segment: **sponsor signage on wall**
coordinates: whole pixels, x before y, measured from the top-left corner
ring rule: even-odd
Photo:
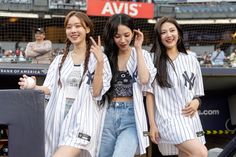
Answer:
[[[115,1],[97,0],[88,0],[87,9],[87,15],[94,16],[111,16],[114,14],[124,13],[132,17],[137,18],[153,18],[154,14],[154,4],[150,3],[135,2],[119,1]]]
[[[199,113],[203,127],[203,128],[206,132],[206,134],[234,134],[236,130],[236,125],[232,125],[230,117],[228,100],[228,96],[227,94],[219,93],[221,94],[211,93],[213,94],[209,93],[206,96],[202,97],[202,102],[201,109],[199,112]]]
[[[185,1],[191,3],[198,2],[196,3],[207,2],[236,2],[236,0],[216,0],[218,1],[214,0],[176,0],[179,1]]]
[[[30,69],[14,68],[15,69],[9,68],[0,68],[0,74],[3,75],[24,75],[22,74],[31,75],[44,75],[42,76],[46,75],[47,70],[45,69]]]
[[[7,64],[2,63],[1,65],[0,63],[0,75],[21,75],[25,74],[28,75],[41,76],[45,76],[48,70],[49,65],[43,64],[25,64],[27,63],[19,64],[21,63],[13,64]]]

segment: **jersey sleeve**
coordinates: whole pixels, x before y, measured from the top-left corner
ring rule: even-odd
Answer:
[[[102,100],[103,95],[107,92],[110,87],[110,82],[112,78],[112,74],[109,62],[107,57],[104,53],[103,55],[104,56],[104,60],[103,75],[103,86],[101,91],[99,95],[100,96],[95,97],[96,100]]]
[[[61,54],[60,56],[57,56],[50,65],[46,76],[45,80],[43,84],[43,86],[47,86],[45,87],[49,88],[51,94],[52,92],[52,90],[56,82],[56,79],[58,74],[58,70],[59,64],[61,60],[61,56],[62,58]]]
[[[153,60],[150,53],[148,51],[144,50],[143,51],[143,52],[145,63],[149,72],[149,80],[147,84],[143,85],[142,86],[142,91],[144,92],[148,92],[153,93],[153,89],[152,84],[155,78],[157,70],[156,69],[153,63]]]
[[[196,82],[194,87],[195,97],[199,97],[204,95],[204,88],[202,75],[200,65],[198,61],[196,61]]]

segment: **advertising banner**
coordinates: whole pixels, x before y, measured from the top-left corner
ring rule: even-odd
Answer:
[[[12,75],[14,76],[26,74],[26,75],[35,76],[45,76],[48,70],[49,65],[47,64],[24,64],[16,63],[18,64],[8,63],[4,63],[0,64],[0,75]]]
[[[195,2],[199,3],[204,2],[216,2],[216,0],[184,0],[190,3],[194,3]],[[220,1],[227,2],[236,2],[235,0],[217,0],[217,2],[222,2]],[[180,1],[182,0],[178,0],[176,1]]]
[[[202,98],[202,102],[201,109],[199,112],[202,124],[206,134],[234,134],[236,130],[236,126],[231,123],[229,108],[228,99],[228,95],[225,95],[221,93],[220,95],[215,94],[217,93],[212,94],[208,93],[207,95]]]
[[[96,0],[88,0],[87,9],[87,15],[94,16],[111,16],[114,14],[124,13],[134,18],[153,18],[154,14],[154,4],[150,3],[134,2],[118,1],[114,1]]]

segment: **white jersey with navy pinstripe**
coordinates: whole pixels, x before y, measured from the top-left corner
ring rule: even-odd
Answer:
[[[173,86],[170,88],[161,88],[155,79],[154,84],[154,90],[156,109],[155,118],[160,134],[160,141],[158,146],[160,150],[163,155],[173,155],[178,154],[178,151],[174,145],[179,144],[185,141],[192,139],[197,138],[203,143],[205,143],[205,140],[201,123],[198,113],[197,112],[193,118],[186,117],[181,114],[183,108],[185,108],[185,105],[193,99],[193,97],[200,96],[204,96],[204,91],[202,78],[200,66],[198,61],[195,57],[183,53],[179,53],[177,57],[173,62],[174,68],[167,62],[168,81]]]
[[[96,66],[96,60],[95,56],[91,53],[88,66],[88,70],[82,79],[82,83],[75,99],[67,115],[65,117],[65,105],[66,97],[65,88],[66,82],[72,70],[74,65],[72,60],[71,53],[69,53],[62,67],[61,72],[60,78],[62,85],[60,88],[58,85],[58,67],[61,61],[62,56],[56,57],[50,67],[43,86],[47,86],[51,92],[51,96],[45,112],[45,157],[51,157],[52,155],[60,145],[66,145],[76,147],[82,149],[81,156],[86,157],[94,157],[95,148],[94,143],[96,143],[97,135],[96,136],[101,115],[104,113],[100,109],[97,104],[97,100],[101,99],[103,94],[108,90],[110,86],[111,74],[109,63],[106,56],[104,55],[103,83],[103,88],[100,95],[96,98],[92,96],[92,81],[94,73]]]
[[[137,64],[137,53],[135,49],[136,48],[132,48],[131,55],[128,60],[128,62],[126,66],[129,72],[129,73],[132,77],[134,83],[133,84],[133,98],[134,104],[135,118],[139,143],[139,147],[137,151],[137,154],[142,154],[146,153],[146,149],[149,145],[149,139],[146,133],[148,130],[147,126],[147,122],[143,100],[143,92],[152,90],[152,83],[155,77],[156,72],[156,68],[154,66],[151,58],[150,53],[145,50],[142,50],[142,51],[146,65],[150,75],[149,82],[145,85],[141,85],[141,84],[138,77]],[[102,129],[101,128],[100,137],[101,138]],[[103,118],[104,120],[105,115],[105,113]]]

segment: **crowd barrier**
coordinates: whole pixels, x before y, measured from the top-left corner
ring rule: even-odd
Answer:
[[[8,157],[44,157],[44,94],[38,91],[30,90],[19,90],[0,90],[0,124],[8,126],[8,147],[9,151],[8,153]]]

